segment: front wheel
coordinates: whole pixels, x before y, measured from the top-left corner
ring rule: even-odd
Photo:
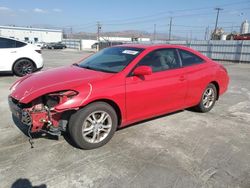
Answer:
[[[72,139],[79,148],[86,149],[92,149],[100,147],[104,145],[111,139],[115,132],[117,127],[118,122],[116,113],[114,109],[109,104],[102,102],[96,102],[89,105],[78,111],[71,116],[69,123],[69,133]]]
[[[199,104],[195,107],[196,110],[200,112],[206,112],[210,111],[213,107],[216,101],[218,93],[217,94],[217,90],[214,84],[210,83],[204,91],[202,95],[202,97]]]

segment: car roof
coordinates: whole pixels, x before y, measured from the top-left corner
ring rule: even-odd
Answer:
[[[18,39],[9,37],[1,36],[0,37],[1,38],[3,38],[17,41],[24,43],[28,44],[27,43],[27,42],[22,41]]]
[[[193,49],[182,45],[166,44],[125,44],[121,45],[118,45],[116,46],[138,48],[151,50],[155,50],[165,48],[175,48],[185,50],[190,52],[194,54],[199,56],[200,57],[205,60],[210,60],[209,58],[196,50]]]

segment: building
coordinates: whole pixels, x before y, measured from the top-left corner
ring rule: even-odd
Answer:
[[[241,24],[241,28],[240,32],[241,34],[245,34],[249,32],[249,24],[247,20],[246,20]]]
[[[126,43],[149,43],[151,42],[150,38],[136,37],[125,37],[101,36],[100,39],[100,44],[106,46],[104,47],[115,45]],[[78,39],[79,42],[81,43],[79,48],[84,49],[89,49],[93,48],[93,45],[98,43],[98,40],[84,39]],[[75,45],[75,41],[77,41],[78,40],[77,39],[64,39],[63,42],[68,46],[72,46],[72,44]]]
[[[49,29],[45,29],[28,27],[24,27],[6,26],[0,26],[0,36],[3,36],[17,39],[23,41],[32,43],[43,42],[57,42],[62,41],[62,35],[63,37],[62,30]]]

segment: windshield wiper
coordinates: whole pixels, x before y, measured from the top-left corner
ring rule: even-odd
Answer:
[[[74,63],[71,65],[79,67],[80,65],[78,63]]]
[[[85,66],[79,66],[82,68],[93,70],[97,70],[93,67],[91,67],[87,65],[83,65]]]
[[[110,73],[118,73],[115,71],[108,70],[104,69],[106,70],[102,69],[97,69],[100,71]]]

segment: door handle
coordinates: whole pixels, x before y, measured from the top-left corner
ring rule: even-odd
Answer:
[[[184,75],[183,75],[179,77],[180,82],[181,81],[185,81],[186,79]]]

